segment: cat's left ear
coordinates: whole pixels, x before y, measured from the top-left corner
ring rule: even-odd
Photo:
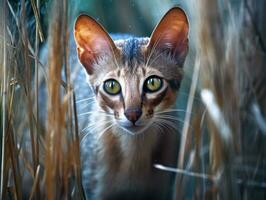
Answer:
[[[185,13],[182,9],[178,7],[174,7],[167,12],[158,24],[151,35],[147,50],[148,50],[150,54],[153,48],[159,51],[168,53],[176,60],[179,65],[183,65],[188,51],[188,39],[189,25],[187,17]]]

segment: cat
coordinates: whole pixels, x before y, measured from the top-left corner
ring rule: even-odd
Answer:
[[[88,82],[94,93],[95,104],[91,106],[90,111],[84,116],[89,118],[90,125],[87,127],[87,131],[81,142],[82,180],[85,193],[87,199],[101,199],[105,200],[118,199],[173,199],[175,175],[169,172],[165,172],[155,168],[154,164],[160,164],[172,167],[176,167],[179,147],[179,137],[177,129],[176,113],[174,107],[183,75],[183,66],[188,50],[188,38],[189,26],[187,17],[184,11],[178,7],[174,7],[167,12],[158,24],[149,38],[129,37],[125,39],[114,40],[97,21],[89,16],[82,14],[76,20],[74,27],[74,36],[79,60],[85,70]]]

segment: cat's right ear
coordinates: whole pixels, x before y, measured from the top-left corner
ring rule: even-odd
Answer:
[[[182,65],[184,63],[188,50],[188,39],[189,25],[187,17],[185,13],[180,7],[174,7],[168,11],[161,20],[156,27],[151,35],[147,50],[148,49],[151,53],[152,49],[156,49],[162,52],[166,52],[170,54],[177,62],[177,63]]]
[[[93,63],[97,62],[97,58],[98,59],[103,56],[113,56],[116,51],[116,47],[112,39],[100,24],[95,20],[89,16],[82,14],[76,20],[74,27],[74,34],[75,40],[77,47],[78,56],[80,61],[90,75],[93,74]]]

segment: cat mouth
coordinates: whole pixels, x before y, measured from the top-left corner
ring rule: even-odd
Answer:
[[[152,122],[143,123],[145,122],[138,122],[134,124],[130,122],[118,121],[117,123],[119,127],[128,133],[132,135],[142,134],[140,133],[142,133],[150,127],[151,123]]]

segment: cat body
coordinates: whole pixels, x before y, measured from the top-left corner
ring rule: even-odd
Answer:
[[[79,59],[86,72],[88,81],[94,93],[95,101],[88,116],[89,125],[81,142],[82,176],[83,185],[87,199],[169,199],[173,197],[174,174],[162,171],[153,166],[159,164],[175,167],[177,163],[179,139],[174,107],[183,73],[182,68],[188,49],[188,23],[184,11],[179,8],[173,8],[165,15],[152,34],[150,38],[139,38],[131,37],[124,39],[112,40],[105,30],[93,19],[85,15],[79,16],[75,24],[74,33]]]
[[[83,164],[82,175],[84,188],[88,199],[112,199],[170,199],[172,192],[172,187],[174,179],[174,174],[161,171],[155,168],[154,164],[158,163],[173,167],[175,167],[179,143],[177,134],[173,132],[169,134],[169,130],[159,130],[154,128],[146,131],[142,135],[132,136],[119,131],[119,136],[115,129],[106,131],[100,139],[92,133],[82,141],[81,150]],[[94,113],[95,120],[91,121],[96,124],[103,119],[98,119],[97,112]],[[101,132],[102,128],[93,130]],[[93,139],[93,145],[91,139]]]

